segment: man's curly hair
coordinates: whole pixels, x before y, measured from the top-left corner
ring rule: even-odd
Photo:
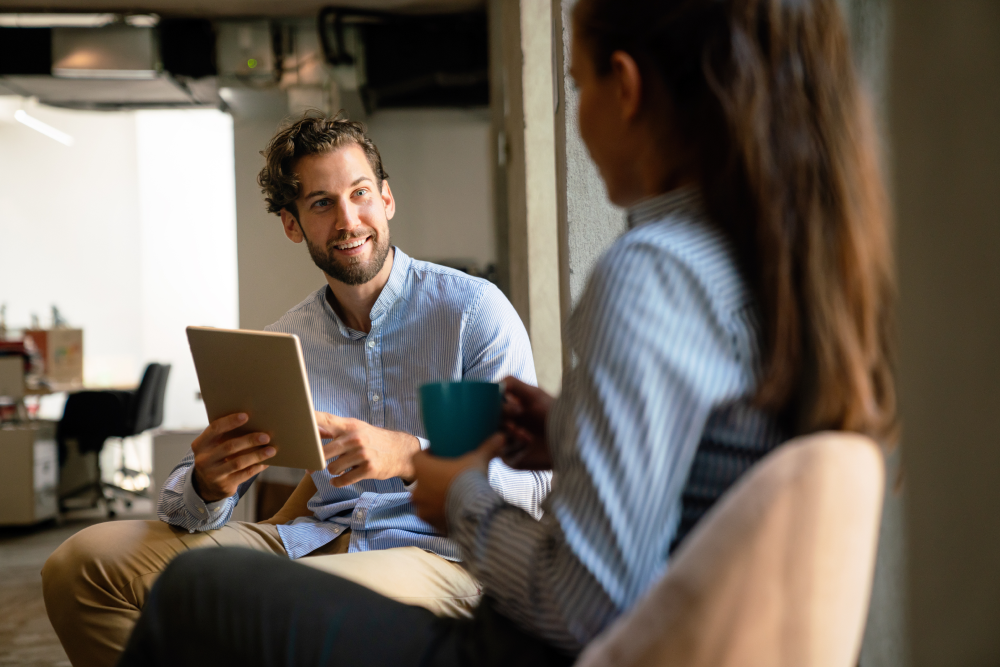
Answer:
[[[382,182],[389,177],[383,167],[378,149],[366,134],[366,127],[362,123],[349,120],[340,112],[334,118],[307,113],[299,119],[282,127],[261,153],[265,159],[265,166],[258,175],[258,182],[266,199],[268,212],[277,214],[285,208],[298,219],[298,212],[295,202],[299,193],[299,182],[293,170],[296,162],[303,156],[326,153],[352,143],[358,145],[364,152],[376,178],[376,186],[381,192]]]

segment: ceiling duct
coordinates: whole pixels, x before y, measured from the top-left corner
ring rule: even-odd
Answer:
[[[220,104],[213,80],[205,78],[215,74],[214,53],[214,33],[210,22],[203,20],[179,20],[158,22],[155,16],[116,17],[115,22],[98,27],[39,27],[0,27],[0,92],[36,98],[47,105],[69,108],[104,110],[154,108],[185,108]],[[25,25],[24,15],[19,15],[19,25]]]
[[[138,28],[120,24],[113,24],[98,28],[53,28],[52,33],[52,73],[54,77],[98,79],[154,79],[158,76],[160,67],[155,30],[151,28]]]
[[[380,108],[423,107],[458,107],[485,106],[489,104],[488,60],[488,31],[485,11],[439,14],[404,14],[368,11],[327,6],[319,15],[319,28],[326,60],[335,67],[353,66],[356,70],[366,108],[370,113]]]

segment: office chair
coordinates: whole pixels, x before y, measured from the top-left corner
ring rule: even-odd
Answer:
[[[123,459],[120,471],[124,476],[135,476],[140,473],[126,468],[124,460],[124,444],[128,439],[162,424],[166,384],[171,368],[169,364],[149,363],[146,368],[139,386],[136,391],[108,390],[76,392],[68,397],[62,418],[57,427],[60,466],[65,465],[69,450],[68,443],[74,440],[80,456],[93,455],[99,462],[99,454],[109,438],[120,438],[123,444]],[[60,495],[60,505],[65,509],[67,500],[88,493],[93,494],[92,507],[104,500],[109,518],[115,516],[114,501],[122,497],[126,506],[130,506],[132,498],[149,498],[145,490],[128,489],[118,485],[104,482],[98,464],[96,476],[80,486]]]

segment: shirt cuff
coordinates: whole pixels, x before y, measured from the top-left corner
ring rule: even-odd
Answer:
[[[218,501],[207,503],[199,496],[194,486],[193,480],[194,470],[193,465],[186,473],[183,490],[183,498],[185,507],[190,514],[194,517],[207,522],[215,520],[223,509],[229,499],[227,498]]]
[[[490,484],[487,476],[477,469],[469,469],[459,474],[452,482],[448,490],[445,509],[449,527],[462,527],[467,531],[495,506],[504,502],[502,498],[493,488]]]

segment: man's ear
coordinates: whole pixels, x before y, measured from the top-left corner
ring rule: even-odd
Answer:
[[[385,206],[386,218],[387,220],[391,220],[394,216],[395,208],[395,202],[387,179],[383,179],[381,197]]]
[[[284,208],[280,210],[280,216],[283,228],[287,238],[296,243],[301,243],[304,239],[304,235],[297,219],[291,212]]]
[[[622,120],[629,121],[634,119],[639,113],[642,104],[643,90],[643,81],[639,67],[631,55],[624,51],[615,51],[611,56],[611,74],[615,81]]]

